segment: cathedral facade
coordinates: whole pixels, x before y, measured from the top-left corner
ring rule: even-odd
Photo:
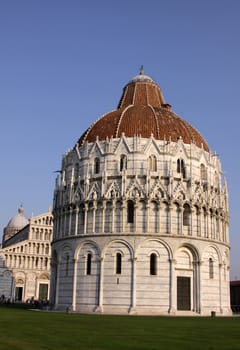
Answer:
[[[56,310],[62,310],[67,308],[77,312],[97,313],[146,314],[183,314],[210,315],[212,311],[218,315],[230,315],[229,276],[229,227],[228,194],[226,182],[222,178],[221,164],[217,155],[210,150],[207,143],[197,130],[184,120],[171,111],[171,106],[165,102],[160,87],[142,71],[124,87],[117,109],[102,116],[85,131],[73,148],[63,156],[61,174],[56,181],[53,212],[54,220],[51,273],[51,288],[50,299]]]
[[[18,214],[11,218],[4,230],[2,245],[0,249],[0,287],[1,301],[4,302],[8,301],[13,302],[24,302],[34,300],[49,300],[50,268],[51,245],[52,235],[52,214],[50,209],[45,213],[35,216],[30,219],[25,217],[23,208],[19,207]]]

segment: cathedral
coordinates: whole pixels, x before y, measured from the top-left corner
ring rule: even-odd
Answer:
[[[216,154],[211,151],[206,141],[196,129],[171,110],[171,105],[165,102],[161,89],[156,82],[141,69],[140,73],[127,83],[123,90],[117,108],[101,116],[84,132],[71,150],[63,155],[61,173],[56,180],[54,195],[53,215],[54,219],[52,251],[50,300],[56,310],[68,310],[85,313],[152,315],[211,315],[230,315],[229,268],[229,222],[228,193],[226,180],[222,178],[221,162]]]
[[[23,207],[18,208],[18,213],[11,218],[4,229],[2,243],[2,247],[0,247],[0,293],[1,297],[0,302],[23,302],[37,300],[43,300],[45,301],[49,299],[50,269],[51,244],[52,236],[52,215],[50,207],[46,213],[34,216],[30,220],[25,216]]]

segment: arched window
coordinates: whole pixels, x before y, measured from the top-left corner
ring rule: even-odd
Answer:
[[[157,275],[157,255],[154,253],[153,252],[150,256],[150,275]]]
[[[126,170],[127,168],[127,159],[126,155],[121,155],[120,160],[120,171]]]
[[[202,208],[203,212],[203,229],[204,237],[207,237],[207,233],[208,235],[207,230],[207,211],[205,207]]]
[[[155,155],[151,155],[150,157],[149,155],[149,170],[152,171],[157,171],[157,159]]]
[[[186,169],[185,164],[183,159],[178,159],[177,162],[177,172],[181,174],[183,178],[186,178]]]
[[[89,253],[87,254],[87,258],[86,273],[87,275],[91,275],[92,256],[91,253]]]
[[[194,206],[195,212],[195,225],[197,232],[196,231],[198,237],[200,234],[200,210],[198,206],[196,206],[198,205]]]
[[[180,168],[181,170],[181,162],[179,158],[177,161],[177,172],[180,173],[181,172]]]
[[[100,162],[99,158],[95,158],[94,163],[94,173],[97,174],[100,172]]]
[[[185,204],[183,208],[183,225],[185,226],[189,226],[190,224],[190,208],[188,204]]]
[[[209,258],[209,279],[213,279],[214,277],[214,263],[212,258]]]
[[[201,164],[200,167],[200,177],[202,181],[206,181],[207,179],[207,177],[206,168],[204,164]]]
[[[116,274],[121,274],[122,266],[122,257],[121,253],[117,253],[116,256]]]
[[[133,201],[128,201],[127,210],[127,222],[130,223],[134,223],[134,205]]]

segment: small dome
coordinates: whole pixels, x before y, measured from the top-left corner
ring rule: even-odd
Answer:
[[[156,140],[161,140],[177,142],[178,139],[182,139],[184,143],[189,144],[193,143],[208,152],[210,151],[207,143],[198,131],[186,121],[171,111],[171,105],[166,103],[160,88],[149,76],[145,75],[142,69],[139,75],[135,76],[124,88],[117,109],[102,116],[85,131],[78,141],[79,146],[85,141],[90,142],[95,142],[97,138],[101,141],[111,137],[116,138],[120,138],[123,133],[127,137],[140,136],[144,138],[150,138],[152,135]]]
[[[135,82],[154,82],[152,78],[146,75],[145,75],[144,71],[143,66],[141,66],[139,75],[135,76],[130,82],[130,83]]]
[[[154,82],[152,78],[144,74],[140,74],[136,76],[130,81],[130,83],[135,82]]]
[[[12,217],[8,223],[8,224],[6,228],[7,229],[11,228],[15,229],[19,229],[19,230],[23,228],[27,225],[29,224],[29,220],[24,216],[24,211],[23,207],[20,207],[18,210],[18,214]]]

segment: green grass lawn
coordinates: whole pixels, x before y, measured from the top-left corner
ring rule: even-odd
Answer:
[[[73,350],[77,349],[106,350],[131,350],[151,350],[155,349],[178,350],[192,350],[197,349],[206,350],[215,349],[219,350],[224,349],[229,350],[240,349],[240,317],[179,317],[119,316],[87,315],[47,312],[32,311],[23,309],[3,308],[0,308],[0,350],[36,350],[41,349],[50,350],[54,349],[58,350],[67,349]]]

